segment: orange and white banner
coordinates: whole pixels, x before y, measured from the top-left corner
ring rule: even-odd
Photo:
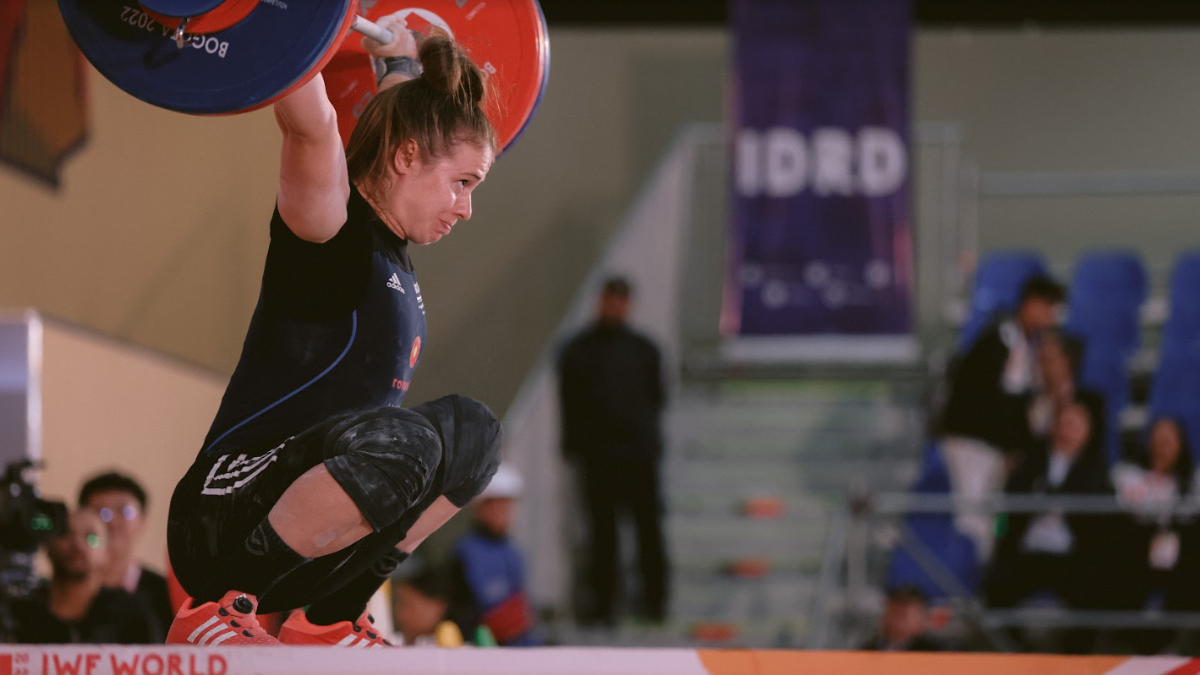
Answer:
[[[1010,675],[1200,675],[1200,660],[1168,657],[1077,657],[1030,655],[946,654],[890,654],[886,653],[725,650],[554,648],[532,649],[447,649],[427,648],[355,650],[308,647],[231,648],[84,646],[44,647],[15,645],[0,648],[0,675],[492,675],[793,675],[800,673],[827,675],[885,674],[890,675]]]

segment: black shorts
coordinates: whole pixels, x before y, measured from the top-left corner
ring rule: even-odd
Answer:
[[[421,513],[442,493],[443,467],[439,434],[425,417],[408,409],[387,408],[349,413],[327,420],[265,452],[201,455],[177,486],[171,502],[167,544],[175,576],[191,596],[205,597],[235,588],[219,571],[231,552],[244,546],[247,536],[268,514],[285,491],[304,473],[323,463],[370,523],[374,532],[345,549],[304,564],[285,577],[259,599],[259,610],[264,613],[305,606],[331,593],[362,572],[401,541]],[[421,462],[437,464],[426,472],[396,470],[394,456],[373,461],[370,453],[357,452],[351,462],[349,448],[355,441],[356,431],[382,419],[393,430],[400,428],[401,439],[393,444],[400,452],[415,449]]]

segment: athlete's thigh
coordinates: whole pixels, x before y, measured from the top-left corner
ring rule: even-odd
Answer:
[[[177,486],[172,499],[168,527],[168,547],[173,569],[186,589],[192,577],[209,573],[233,547],[241,547],[250,531],[265,518],[286,490],[304,473],[323,462],[324,456],[324,440],[330,428],[342,420],[338,418],[317,425],[273,448],[261,453],[215,453],[199,457]]]

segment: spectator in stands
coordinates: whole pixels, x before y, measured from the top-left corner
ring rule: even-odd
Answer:
[[[1007,517],[1007,527],[1001,538],[992,568],[985,583],[988,602],[992,607],[1013,607],[1040,590],[1052,590],[1069,608],[1092,609],[1108,605],[1110,599],[1102,582],[1105,566],[1096,562],[1105,559],[1105,516],[1075,515],[1055,510],[1038,514],[1013,514]],[[1077,402],[1061,409],[1056,417],[1051,444],[1045,451],[1031,454],[1010,476],[1006,491],[1012,494],[1080,495],[1111,495],[1105,462],[1099,457],[1085,453],[1091,432],[1087,409]],[[1076,649],[1082,649],[1081,642],[1075,642]]]
[[[892,590],[888,593],[878,635],[866,643],[861,649],[875,651],[902,651],[923,652],[942,651],[942,646],[936,641],[926,635],[929,625],[929,615],[928,600],[922,591],[915,586],[902,586]]]
[[[625,279],[613,277],[604,284],[598,303],[597,320],[564,347],[559,362],[563,450],[568,459],[577,463],[581,476],[591,543],[591,590],[593,607],[583,612],[583,621],[614,624],[618,562],[617,511],[631,510],[636,529],[645,614],[653,622],[663,621],[666,612],[668,571],[661,526],[662,508],[659,471],[661,452],[660,416],[666,402],[659,350],[649,339],[626,326],[632,289]]]
[[[456,624],[447,618],[451,596],[450,584],[445,574],[436,569],[427,568],[413,576],[392,580],[393,618],[397,636],[405,645],[455,647],[464,645],[462,632]]]
[[[997,494],[1004,485],[1006,469],[1016,455],[1032,444],[1028,418],[1028,403],[1037,382],[1037,353],[1041,334],[1057,322],[1058,310],[1065,296],[1064,290],[1057,282],[1045,277],[1035,277],[1024,284],[1015,316],[1000,318],[978,338],[954,369],[943,421],[943,438],[941,444],[954,493],[979,500]],[[982,561],[989,559],[993,544],[992,514],[979,506],[961,510],[956,516],[956,526],[975,541]]]
[[[1176,596],[1191,582],[1186,577],[1195,573],[1180,564],[1182,539],[1185,533],[1189,536],[1194,517],[1176,514],[1176,507],[1195,493],[1193,461],[1184,430],[1177,419],[1162,416],[1151,424],[1146,449],[1130,461],[1121,462],[1113,468],[1112,475],[1118,498],[1134,512],[1113,534],[1114,554],[1109,560],[1117,568],[1121,583],[1114,588],[1120,609],[1141,609],[1157,597],[1173,608],[1184,608],[1188,598]],[[1125,636],[1139,653],[1156,653],[1172,639],[1173,631],[1127,631]]]
[[[466,635],[474,635],[478,626],[485,625],[501,646],[536,646],[541,643],[534,631],[534,617],[526,593],[526,581],[523,557],[508,536],[515,501],[522,491],[523,482],[519,473],[510,464],[501,464],[488,487],[473,501],[475,529],[459,540],[454,550],[452,580],[454,585],[450,615]]]
[[[47,542],[47,551],[53,572],[52,578],[29,598],[12,601],[15,642],[30,644],[88,643],[93,644],[139,644],[160,642],[164,639],[150,611],[141,600],[121,589],[105,587],[103,573],[109,562],[106,525],[92,510],[80,509],[70,514],[65,533]]]
[[[1133,510],[1134,514],[1125,533],[1126,539],[1122,549],[1131,554],[1127,588],[1136,594],[1137,605],[1144,601],[1148,592],[1168,588],[1173,571],[1178,569],[1181,534],[1193,521],[1193,517],[1175,514],[1176,507],[1195,493],[1195,471],[1190,449],[1182,426],[1176,418],[1160,417],[1151,424],[1146,450],[1132,460],[1120,463],[1112,471],[1114,485],[1119,499]]]
[[[79,507],[94,510],[107,526],[109,561],[103,573],[105,585],[112,588],[120,588],[140,598],[152,612],[164,637],[174,618],[166,581],[163,575],[143,566],[137,558],[137,546],[145,531],[147,496],[141,485],[130,476],[116,472],[107,472],[95,476],[84,483],[79,494]]]
[[[1031,448],[1049,443],[1056,413],[1064,407],[1078,401],[1087,408],[1092,424],[1092,432],[1088,452],[1102,453],[1107,427],[1105,402],[1103,394],[1083,387],[1077,377],[1084,347],[1082,341],[1068,336],[1057,330],[1047,330],[1042,333],[1038,348],[1038,364],[1041,385],[1031,396],[1028,411],[1032,441]]]

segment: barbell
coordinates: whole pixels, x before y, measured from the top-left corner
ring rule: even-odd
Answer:
[[[535,113],[548,77],[549,45],[544,18],[536,0],[184,0],[57,0],[64,19],[81,51],[103,76],[124,91],[148,103],[171,110],[198,115],[223,115],[247,112],[272,104],[322,72],[329,97],[338,112],[339,130],[346,140],[363,108],[377,92],[373,64],[358,40],[346,39],[352,30],[386,43],[393,37],[371,20],[401,11],[409,28],[425,34],[444,33],[460,44],[488,77],[492,96],[487,111],[502,150],[518,136]]]

